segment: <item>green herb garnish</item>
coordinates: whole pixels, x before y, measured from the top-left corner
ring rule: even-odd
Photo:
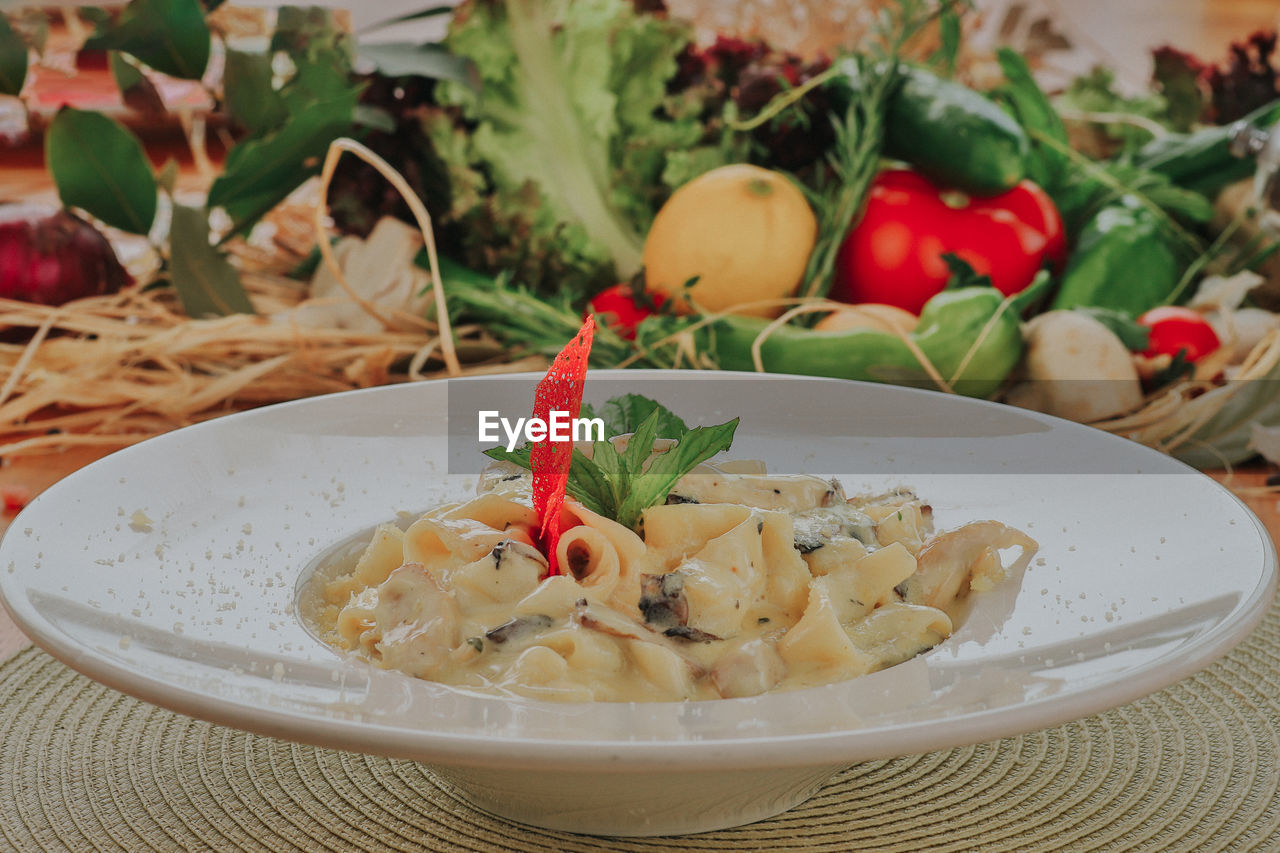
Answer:
[[[738,424],[738,418],[716,426],[688,428],[680,418],[658,403],[637,395],[626,395],[608,400],[597,414],[584,406],[583,416],[604,418],[607,435],[618,435],[634,429],[625,449],[620,453],[611,440],[595,441],[591,458],[575,448],[565,491],[593,512],[611,518],[632,529],[638,528],[644,509],[663,503],[678,480],[698,465],[730,447]],[[527,444],[513,451],[498,447],[483,452],[491,458],[512,463],[531,470],[531,445]],[[653,453],[654,441],[659,438],[673,438],[677,443],[660,453]],[[644,415],[638,423],[633,418]]]

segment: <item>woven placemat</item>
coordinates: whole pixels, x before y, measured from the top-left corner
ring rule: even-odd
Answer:
[[[122,695],[78,674],[36,649],[22,651],[0,667],[0,846],[18,850],[256,850],[606,851],[713,850],[737,851],[1280,850],[1280,609],[1275,609],[1243,645],[1214,667],[1146,699],[1066,726],[966,748],[861,764],[844,771],[809,801],[787,814],[746,827],[680,838],[616,839],[585,837],[516,825],[474,809],[453,788],[416,763],[295,745],[200,722]]]

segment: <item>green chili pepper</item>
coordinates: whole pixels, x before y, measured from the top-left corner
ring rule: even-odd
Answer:
[[[1061,286],[1052,305],[1052,309],[1070,309],[1078,307],[1095,307],[1113,309],[1135,316],[1162,303],[1176,288],[1181,278],[1183,266],[1169,236],[1154,213],[1131,197],[1104,208],[1084,228],[1062,278]]]
[[[982,286],[945,290],[925,305],[916,328],[908,337],[954,391],[970,396],[988,397],[998,389],[1024,353],[1020,325],[1021,308],[1037,295],[1047,276],[1005,305],[1003,295],[993,288]],[[770,333],[761,346],[762,365],[769,372],[884,382],[921,387],[938,388],[909,345],[893,333],[867,328],[838,331],[819,331],[786,324]],[[752,344],[768,324],[764,320],[727,316],[708,327],[699,343],[711,349],[721,369],[753,371]]]

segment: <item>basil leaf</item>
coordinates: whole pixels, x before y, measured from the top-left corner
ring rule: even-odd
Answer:
[[[575,448],[566,486],[566,491],[588,509],[602,516],[611,517],[616,513],[616,497],[612,485],[599,468],[582,451]]]
[[[13,29],[4,15],[0,13],[0,94],[16,96],[21,92],[26,78],[28,67],[28,46],[20,35]]]
[[[53,120],[46,135],[46,160],[61,200],[66,206],[77,206],[111,226],[136,234],[147,235],[154,219],[157,202],[157,182],[139,140],[120,124],[98,113],[64,107]]]
[[[628,470],[637,473],[641,472],[646,462],[652,454],[655,441],[659,415],[659,411],[655,408],[636,429],[629,439],[623,456],[624,462]]]
[[[172,283],[187,315],[196,318],[212,315],[221,316],[238,313],[254,314],[254,308],[243,288],[236,270],[209,242],[208,220],[205,211],[174,204],[170,234],[170,274]]]
[[[499,446],[482,451],[483,454],[495,460],[508,462],[531,471],[531,456],[532,444],[526,444],[510,452],[505,447]]]
[[[129,54],[160,72],[183,79],[199,80],[204,74],[210,54],[210,32],[199,0],[132,0],[114,23],[100,29],[85,42],[85,49],[119,50]]]
[[[644,509],[665,501],[675,483],[698,465],[720,452],[730,447],[740,419],[736,418],[724,424],[691,430],[681,437],[677,445],[663,453],[655,455],[645,472],[633,478],[616,517],[618,522],[634,529],[638,525]]]
[[[605,423],[606,438],[614,436],[634,432],[643,421],[655,411],[659,413],[656,432],[657,438],[678,438],[689,430],[682,419],[654,400],[635,394],[626,394],[606,400],[598,412],[592,411],[591,417],[600,417]]]
[[[638,395],[629,394],[609,400],[603,408],[616,415],[622,408],[633,414],[643,409],[649,412],[635,427],[625,453],[619,453],[611,440],[594,442],[592,459],[575,447],[565,491],[591,511],[634,529],[638,526],[644,510],[665,500],[676,482],[695,467],[731,445],[739,419],[719,425],[688,430],[680,419],[660,404]],[[482,451],[490,458],[509,462],[530,470],[532,445],[527,444],[512,452],[499,447]],[[659,437],[675,438],[678,443],[662,453],[652,454],[653,443]],[[589,406],[583,405],[581,416],[597,416]],[[676,434],[661,436],[662,424]],[[673,420],[682,428],[676,431],[669,426]]]

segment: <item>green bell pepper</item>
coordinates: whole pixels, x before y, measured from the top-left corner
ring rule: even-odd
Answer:
[[[1005,305],[1003,294],[991,287],[968,287],[942,291],[925,305],[916,328],[907,336],[954,391],[970,396],[988,397],[998,389],[1022,357],[1023,343],[1020,328],[1020,311],[1042,288],[1035,284]],[[772,331],[760,346],[764,371],[891,383],[938,389],[910,346],[894,333],[867,328],[838,331],[820,331],[786,324]],[[769,323],[755,318],[725,317],[701,331],[700,347],[714,354],[720,369],[753,371],[752,344]]]
[[[1103,208],[1083,229],[1063,275],[1061,285],[1051,307],[1055,309],[1094,307],[1113,309],[1135,316],[1162,303],[1176,288],[1181,278],[1183,267],[1176,250],[1156,214],[1133,199],[1129,198]]]

